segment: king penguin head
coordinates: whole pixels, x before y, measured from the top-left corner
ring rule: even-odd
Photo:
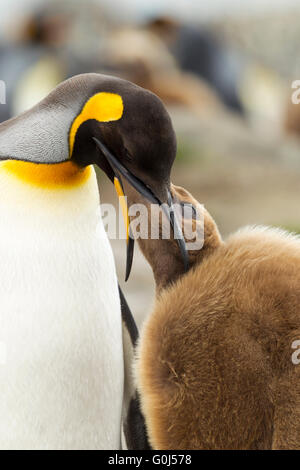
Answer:
[[[176,154],[176,139],[170,118],[160,99],[152,93],[127,81],[114,77],[97,74],[82,74],[65,81],[56,88],[40,103],[23,114],[0,125],[0,160],[4,160],[15,172],[35,173],[38,180],[43,178],[45,166],[50,177],[57,181],[62,177],[65,182],[65,174],[71,175],[76,180],[80,180],[80,171],[84,172],[89,165],[97,164],[114,183],[119,195],[123,195],[123,184],[126,180],[135,190],[152,203],[172,206],[172,199],[170,191],[170,173]],[[129,275],[133,252],[133,241],[129,232],[127,243],[127,268],[126,279]],[[178,242],[182,253],[185,267],[188,263],[183,238],[179,237]],[[174,214],[168,218],[174,229],[179,229]]]

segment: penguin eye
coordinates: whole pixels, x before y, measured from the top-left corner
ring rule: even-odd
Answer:
[[[127,148],[125,146],[124,150],[124,154],[125,160],[129,161],[127,162],[132,162],[133,160],[133,159]]]

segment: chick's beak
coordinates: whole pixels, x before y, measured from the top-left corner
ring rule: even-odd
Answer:
[[[114,174],[114,185],[119,198],[125,224],[126,231],[127,249],[126,271],[125,280],[126,282],[128,279],[131,271],[134,249],[134,239],[130,230],[130,224],[127,205],[121,179],[121,175],[144,197],[151,203],[161,206],[169,221],[173,230],[176,239],[182,256],[185,273],[189,268],[189,260],[184,237],[180,226],[177,219],[176,214],[173,208],[173,199],[170,191],[168,189],[168,194],[167,205],[162,203],[149,186],[133,174],[123,165],[120,162],[100,140],[94,137],[93,139],[109,164]]]

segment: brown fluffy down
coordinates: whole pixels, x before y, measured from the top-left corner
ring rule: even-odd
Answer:
[[[145,323],[140,342],[136,367],[136,375],[151,444],[156,449],[300,449],[300,366],[292,363],[292,342],[300,339],[300,239],[279,230],[263,228],[247,228],[238,232],[213,250],[184,276],[180,277],[174,284],[159,292],[154,311]]]

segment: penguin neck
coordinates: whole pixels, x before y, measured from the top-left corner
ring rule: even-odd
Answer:
[[[13,160],[0,161],[0,189],[1,193],[0,208],[0,214],[8,219],[14,217],[16,225],[18,218],[24,224],[30,224],[33,220],[38,220],[46,225],[60,221],[66,224],[69,220],[82,219],[85,214],[97,211],[99,215],[99,194],[95,171],[91,166],[84,169],[79,168],[71,162],[50,165],[42,164],[36,164]]]
[[[0,163],[0,171],[4,172],[18,180],[22,183],[32,186],[50,190],[71,189],[77,186],[84,184],[89,177],[91,172],[91,167],[81,168],[71,161],[67,161],[55,164],[38,164],[26,161],[12,160],[6,160]]]

